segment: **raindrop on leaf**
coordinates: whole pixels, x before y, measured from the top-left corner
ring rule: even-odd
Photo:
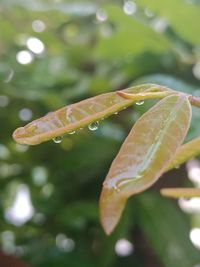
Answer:
[[[98,129],[99,123],[98,121],[92,123],[88,126],[89,130],[94,131]]]
[[[137,105],[143,105],[144,104],[144,100],[139,100],[141,101],[137,101],[136,104]]]
[[[58,136],[54,138],[53,139],[54,143],[61,143],[63,138],[62,136]]]
[[[71,135],[75,134],[75,132],[77,131],[73,131],[68,133]]]

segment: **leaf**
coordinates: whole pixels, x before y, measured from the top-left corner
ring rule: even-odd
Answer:
[[[179,148],[177,150],[175,156],[173,160],[167,168],[166,171],[173,169],[175,167],[176,167],[190,159],[193,158],[199,154],[200,154],[200,139],[199,137],[183,145]]]
[[[164,189],[160,189],[162,190],[160,191],[162,195],[166,197],[179,198],[187,198],[196,197],[200,197],[200,188],[162,188]]]
[[[154,253],[158,258],[161,266],[168,267],[176,267],[180,266],[183,267],[196,266],[199,262],[199,252],[192,244],[189,239],[189,233],[191,229],[188,221],[188,217],[173,203],[169,200],[161,197],[157,194],[150,192],[143,194],[139,195],[136,199],[136,204],[138,207],[138,212],[136,217],[138,225],[147,239],[150,246]]]
[[[191,107],[187,97],[183,94],[179,95],[168,96],[159,102],[151,109],[142,116],[136,123],[129,134],[112,164],[104,183],[103,189],[100,200],[100,212],[102,224],[106,233],[110,234],[119,220],[127,199],[132,195],[143,191],[152,185],[159,178],[170,162],[172,160],[177,149],[181,144],[188,130],[191,117]]]
[[[90,98],[74,104],[67,106],[56,111],[48,113],[47,115],[39,119],[35,120],[23,127],[18,128],[13,134],[15,141],[21,144],[35,145],[54,138],[76,130],[89,124],[109,116],[129,106],[134,102],[141,99],[140,94],[137,98],[137,93],[153,90],[159,91],[163,91],[170,90],[165,87],[160,87],[159,85],[149,84],[132,87],[124,90],[124,92],[136,94],[134,99],[127,99],[120,96],[117,92],[113,92],[104,94]]]

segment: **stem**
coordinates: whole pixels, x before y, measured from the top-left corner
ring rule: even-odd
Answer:
[[[165,189],[161,189],[161,191],[160,191],[162,195],[166,197],[177,198],[187,198],[196,197],[200,197],[200,188],[163,188]]]
[[[190,95],[188,98],[191,104],[195,106],[200,108],[200,97],[197,97]]]

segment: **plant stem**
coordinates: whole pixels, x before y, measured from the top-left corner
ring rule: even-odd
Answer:
[[[165,189],[161,189],[161,191],[160,191],[162,195],[166,197],[177,198],[187,198],[196,197],[200,197],[200,188],[163,188]]]
[[[195,106],[200,108],[200,97],[197,97],[190,95],[188,98],[191,104]]]

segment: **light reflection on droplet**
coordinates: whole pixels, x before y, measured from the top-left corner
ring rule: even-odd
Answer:
[[[9,104],[9,98],[8,97],[4,95],[0,95],[0,107],[4,108],[5,107]]]
[[[73,131],[68,133],[71,135],[72,135],[76,133],[76,131]]]
[[[136,6],[135,2],[131,1],[127,1],[127,3],[126,1],[123,7],[123,11],[124,9],[125,14],[130,15],[134,15],[132,14],[136,13],[137,9],[137,4]]]
[[[100,10],[97,10],[96,15],[96,19],[101,22],[106,21],[108,17],[106,12],[102,9],[98,9]]]
[[[19,116],[22,121],[29,121],[31,119],[33,115],[31,110],[27,108],[24,108],[19,111]]]
[[[43,32],[44,31],[46,27],[44,22],[40,20],[34,20],[32,23],[32,27],[35,32]]]
[[[33,56],[30,52],[26,50],[21,50],[23,51],[19,51],[16,56],[16,60],[19,61],[17,62],[23,65],[25,65],[30,64],[33,60]]]
[[[44,52],[45,48],[43,42],[37,38],[33,37],[29,37],[31,38],[28,38],[27,42],[27,46],[33,53],[38,54],[42,54]]]
[[[97,130],[99,126],[99,122],[97,121],[92,123],[88,126],[89,130],[93,131]]]
[[[126,239],[121,239],[117,241],[115,245],[115,250],[116,254],[122,257],[124,257],[128,256],[132,254],[134,250],[134,247],[132,243]]]
[[[200,228],[193,228],[190,232],[190,239],[193,244],[196,248],[200,249]]]
[[[54,138],[53,139],[54,143],[56,143],[57,144],[62,142],[63,138],[63,136],[58,136]]]
[[[139,106],[144,104],[144,100],[142,100],[135,102],[136,105],[140,105]]]
[[[74,239],[73,241],[71,238],[69,238],[64,234],[61,233],[57,235],[56,238],[56,244],[58,248],[62,251],[66,252],[70,252],[74,249],[75,245]]]

